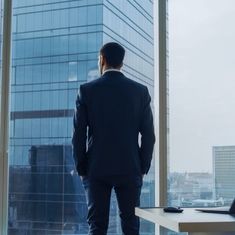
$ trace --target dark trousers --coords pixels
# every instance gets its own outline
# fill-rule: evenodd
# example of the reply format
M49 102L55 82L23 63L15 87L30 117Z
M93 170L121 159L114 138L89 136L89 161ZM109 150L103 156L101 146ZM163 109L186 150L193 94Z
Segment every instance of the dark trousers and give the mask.
M114 188L118 204L122 230L124 235L139 235L139 218L135 216L135 207L140 205L140 198L142 183L142 176L112 176L92 178L93 177L83 177L82 182L85 189L88 207L88 212L87 219L89 227L89 235L106 235L108 229L111 192Z

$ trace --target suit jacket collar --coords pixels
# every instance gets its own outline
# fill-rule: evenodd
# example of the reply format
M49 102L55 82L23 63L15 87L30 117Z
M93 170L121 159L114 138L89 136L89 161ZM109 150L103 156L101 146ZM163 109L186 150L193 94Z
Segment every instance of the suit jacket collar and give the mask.
M110 71L106 70L105 74L104 72L103 75L102 74L101 78L107 78L118 77L122 77L125 75L119 70L108 70Z

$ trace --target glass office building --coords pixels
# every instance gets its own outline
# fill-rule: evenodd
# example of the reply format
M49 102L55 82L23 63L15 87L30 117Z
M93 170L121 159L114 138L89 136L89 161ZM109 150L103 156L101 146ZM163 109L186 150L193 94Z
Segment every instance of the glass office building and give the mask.
M153 38L153 2L149 0L140 1L118 0L113 1L105 0L13 0L12 68L11 79L10 134L9 194L9 235L16 234L50 235L55 234L87 234L86 215L87 211L84 191L79 178L74 170L71 148L72 120L77 92L80 85L88 81L98 78L97 59L100 47L105 43L111 41L116 41L122 44L126 49L126 55L123 71L130 78L148 86L150 92L153 98L154 73ZM143 185L141 202L142 206L154 206L154 163ZM116 200L113 194L110 210L110 219L109 234L117 235L121 234L118 211ZM154 234L154 226L142 221L141 228L145 235Z

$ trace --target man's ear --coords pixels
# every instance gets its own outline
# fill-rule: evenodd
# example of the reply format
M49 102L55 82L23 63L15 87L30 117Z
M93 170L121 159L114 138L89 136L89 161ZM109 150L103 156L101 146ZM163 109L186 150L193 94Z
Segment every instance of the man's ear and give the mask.
M105 58L102 54L100 57L100 62L101 66L104 66L106 62Z

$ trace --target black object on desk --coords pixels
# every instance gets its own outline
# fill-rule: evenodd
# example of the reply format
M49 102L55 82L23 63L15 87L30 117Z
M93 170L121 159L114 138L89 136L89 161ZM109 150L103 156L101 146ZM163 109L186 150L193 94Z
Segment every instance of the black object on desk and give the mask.
M162 209L165 211L163 212L172 213L182 213L183 211L184 210L179 207L166 207Z

